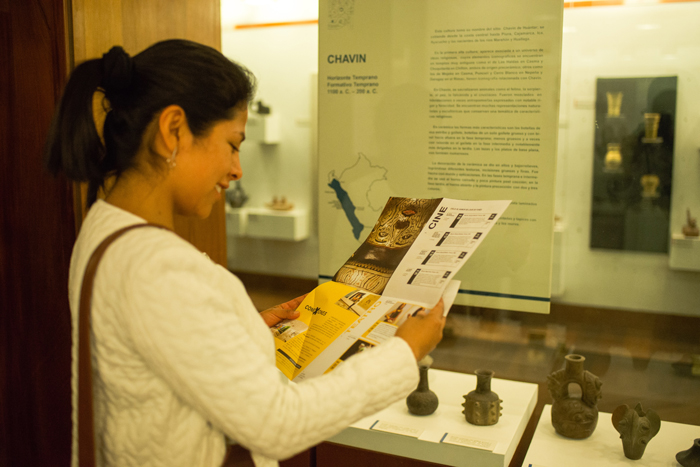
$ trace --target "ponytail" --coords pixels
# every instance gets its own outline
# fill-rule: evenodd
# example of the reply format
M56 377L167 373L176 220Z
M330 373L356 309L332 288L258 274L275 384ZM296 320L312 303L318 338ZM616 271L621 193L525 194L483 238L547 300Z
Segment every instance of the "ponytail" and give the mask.
M105 148L97 132L93 117L93 96L102 79L101 60L96 59L86 61L75 68L66 86L51 124L45 150L45 164L51 174L62 172L72 181L88 182L95 195L104 178L100 162L104 158ZM88 201L88 205L94 203L94 198Z
M142 145L146 129L160 111L170 105L178 105L184 109L190 129L195 137L203 136L218 121L232 118L236 108L249 102L254 94L254 78L248 70L229 60L213 48L185 40L170 40L157 43L132 58L119 46L114 47L100 59L89 60L81 64L72 72L52 121L45 149L45 165L53 175L63 172L72 181L88 182L88 208L96 199L97 193L107 177L113 175L119 176L136 165L136 155ZM106 115L103 132L104 143L99 137L93 114L93 96L96 91L104 91Z

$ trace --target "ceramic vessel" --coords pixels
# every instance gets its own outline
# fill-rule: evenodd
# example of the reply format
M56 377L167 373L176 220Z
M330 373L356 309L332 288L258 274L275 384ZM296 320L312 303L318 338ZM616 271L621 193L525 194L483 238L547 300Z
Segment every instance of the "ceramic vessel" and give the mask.
M423 416L433 414L438 407L439 403L437 395L429 389L428 374L428 370L432 364L433 360L430 356L426 356L425 358L418 362L420 378L418 386L406 399L407 406L410 413Z
M620 433L622 441L624 454L628 459L635 460L641 459L648 443L659 431L661 422L659 416L655 411L650 409L645 412L639 402L633 410L628 405L622 405L616 408L612 415L612 423L616 430Z
M700 467L700 438L695 439L693 444L688 450L682 451L676 454L676 459L679 464L684 467Z
M585 359L582 355L571 354L565 357L565 368L554 372L547 378L548 389L553 399L552 410L552 424L559 435L575 439L583 439L589 437L594 431L597 425L598 417L597 401L601 398L601 388L602 384L599 378L588 371L584 370L583 366ZM569 395L569 384L577 384L581 390L581 397Z
M697 225L697 219L692 217L689 209L687 209L687 224L682 227L682 233L687 237L696 237L700 236L700 230Z
M266 203L266 207L273 210L278 211L288 211L294 209L294 204L288 201L284 195L280 198L274 195L272 202Z
M235 181L234 187L226 191L226 199L232 207L236 208L240 208L245 204L248 199L247 195L243 189L241 184L239 181Z
M465 401L462 405L464 408L463 413L467 421L473 425L484 426L493 425L497 423L501 414L501 403L503 402L496 393L491 390L491 382L494 372L489 370L477 370L475 374L477 378L477 384L476 389L464 396Z

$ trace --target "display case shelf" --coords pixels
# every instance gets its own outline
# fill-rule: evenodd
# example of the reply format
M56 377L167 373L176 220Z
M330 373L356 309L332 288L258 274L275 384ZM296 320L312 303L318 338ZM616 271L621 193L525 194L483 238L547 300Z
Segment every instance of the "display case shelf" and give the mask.
M297 241L305 240L309 235L309 225L308 214L306 210L296 209L285 211L277 211L265 208L233 208L226 206L226 221L227 235L231 236L246 237L274 240Z
M603 467L633 466L642 467L676 466L675 453L691 448L694 439L700 436L700 427L662 421L659 433L649 441L642 458L638 460L630 460L624 456L622 442L619 434L612 425L610 413L600 412L596 430L589 438L582 440L569 439L557 434L551 423L551 404L545 406L523 464L524 467L588 467L592 466Z
M671 239L669 259L669 268L674 269L692 271L700 271L700 237L687 237L682 234L673 234Z
M361 420L328 441L335 443L450 466L461 466L504 467L508 466L537 402L537 385L498 379L492 379L491 389L502 398L502 416L495 426L477 426L469 424L462 413L464 396L476 387L476 376L433 369L429 372L430 387L438 396L440 403L435 413L428 416L414 416L409 413L404 400L399 401L379 413ZM465 438L496 443L492 451L441 442L447 433ZM370 429L378 420L420 433L417 438Z

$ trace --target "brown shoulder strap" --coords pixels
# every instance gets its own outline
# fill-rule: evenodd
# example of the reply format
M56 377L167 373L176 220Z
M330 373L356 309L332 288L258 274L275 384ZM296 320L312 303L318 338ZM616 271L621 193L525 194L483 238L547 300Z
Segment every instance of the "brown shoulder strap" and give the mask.
M83 467L96 467L95 452L93 406L92 367L90 339L90 314L92 294L95 275L100 261L108 247L120 236L130 230L143 227L154 227L166 229L166 227L150 223L144 223L125 227L108 236L96 249L89 260L83 278L79 306L78 329L78 458L78 466ZM227 452L222 465L226 467L254 467L252 456L248 450L239 445L228 446Z
M96 467L95 455L92 374L92 368L90 338L90 315L91 303L95 274L100 261L110 244L126 232L135 228L150 227L167 228L156 224L144 223L125 227L108 236L95 250L89 260L83 278L79 306L78 329L78 461L79 467Z

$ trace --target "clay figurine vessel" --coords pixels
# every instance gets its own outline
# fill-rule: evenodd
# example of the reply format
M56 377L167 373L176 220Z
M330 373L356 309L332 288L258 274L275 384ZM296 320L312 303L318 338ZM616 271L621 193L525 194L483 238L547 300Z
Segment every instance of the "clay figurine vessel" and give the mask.
M602 383L599 378L583 368L585 358L580 355L571 354L565 357L565 368L554 372L548 376L548 389L553 399L551 415L554 428L560 435L574 439L585 439L593 433L597 425L598 417L597 401L600 399ZM581 397L570 396L568 386L572 383L577 384L581 389Z
M407 406L410 413L423 416L433 414L438 407L439 403L437 395L429 389L428 376L428 371L433 361L432 357L427 356L418 362L420 379L417 389L412 392L406 399Z
M625 457L632 460L637 460L641 458L649 441L659 432L661 421L659 416L655 411L650 409L645 412L639 402L633 410L628 405L622 405L616 408L612 415L612 424L621 436Z
M489 370L476 370L475 374L477 378L477 384L476 389L464 396L465 401L462 405L464 408L463 413L467 421L473 425L482 426L487 426L496 424L501 416L501 403L503 402L496 393L491 390L491 382L494 372Z
M676 459L679 464L684 467L700 467L700 437L694 440L693 445L688 450L682 451L676 454Z
M692 217L689 209L687 209L687 224L682 227L682 233L687 237L696 237L700 236L700 231L697 225L697 219Z

